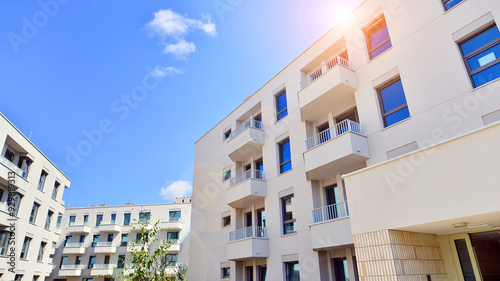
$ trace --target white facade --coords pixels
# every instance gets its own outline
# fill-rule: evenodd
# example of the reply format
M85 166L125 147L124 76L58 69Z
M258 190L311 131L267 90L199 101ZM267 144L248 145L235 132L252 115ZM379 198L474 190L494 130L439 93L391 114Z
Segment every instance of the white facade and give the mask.
M193 190L193 210L190 261L190 280L300 280L347 280L391 280L467 280L471 274L478 280L495 280L500 274L487 266L500 268L498 262L483 259L484 252L473 252L471 241L488 245L484 238L467 238L470 233L486 233L500 227L499 205L493 198L498 198L498 136L500 129L500 54L495 50L500 44L500 2L489 0L418 0L367 0L345 20L322 37L196 142ZM469 252L470 271L457 254L460 250ZM499 249L492 252L492 257L500 256ZM500 241L500 237L492 236L491 241ZM474 193L472 185L481 185Z
M70 180L4 116L0 113L0 144L1 150L0 163L0 272L3 280L12 280L21 278L25 280L43 280L50 275L53 266L51 258L54 250L51 246L59 240L59 231L56 227L57 216L64 213L64 203L62 199L64 190L70 186Z
M189 242L188 238L191 221L191 198L178 198L176 203L166 204L135 205L129 204L122 206L95 206L84 208L67 208L61 219L61 234L54 257L54 270L49 280L57 280L64 279L70 281L85 278L96 280L104 280L103 275L113 275L117 278L120 273L128 274L127 266L131 261L131 255L134 245L132 241L138 239L137 232L134 228L139 226L141 212L145 216L150 216L150 223L155 223L159 221L161 232L155 237L160 240L147 245L150 249L155 249L161 241L167 240L173 242L169 249L172 271L177 263L188 264ZM120 257L125 258L122 266L119 261Z

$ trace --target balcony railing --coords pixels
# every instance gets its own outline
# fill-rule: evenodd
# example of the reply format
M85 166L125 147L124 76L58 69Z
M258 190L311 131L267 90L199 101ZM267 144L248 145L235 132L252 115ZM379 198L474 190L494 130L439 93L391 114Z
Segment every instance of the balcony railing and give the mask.
M62 264L60 269L65 270L74 270L83 269L87 266L83 264L64 264L63 266Z
M115 225L119 225L115 222L117 221L113 221L109 222L100 222L98 226L104 226Z
M350 69L350 64L349 60L339 56L337 56L330 59L324 64L309 73L300 83L301 89L305 88L307 86L323 75L331 69L338 65L341 65Z
M257 179L262 180L264 179L264 175L263 171L259 170L251 169L242 173L231 179L230 180L230 187L232 187L236 185L249 179Z
M116 264L93 264L91 268L94 269L112 269L117 266L116 265Z
M78 242L75 242L71 243L66 243L65 246L67 248L79 248L84 247L84 243Z
M25 179L27 178L27 173L20 168L12 162L6 158L2 156L0 158L0 162L8 168Z
M97 247L104 246L117 246L111 241L103 241L101 242L96 242L95 246Z
M326 206L313 210L312 213L313 223L318 223L322 222L335 220L343 218L349 217L349 214L347 206L347 202L342 202L338 203Z
M180 243L179 239L169 239L168 238L167 243L172 243L172 245L176 245L180 244Z
M8 203L2 202L0 202L0 211L4 212L8 214L11 212L9 212L9 208L7 204Z
M231 232L230 233L229 241L235 241L244 239L249 238L267 238L267 232L265 227L255 226L250 226L252 227L248 227Z
M78 224L75 222L69 222L68 226L71 227L78 227L89 226L88 222L85 222Z
M231 131L230 139L232 139L250 127L258 129L262 129L262 122L257 120L251 119L243 123L232 132Z
M306 140L306 151L316 147L322 144L348 132L353 132L362 135L362 130L360 124L351 120L347 119L326 130L321 132Z

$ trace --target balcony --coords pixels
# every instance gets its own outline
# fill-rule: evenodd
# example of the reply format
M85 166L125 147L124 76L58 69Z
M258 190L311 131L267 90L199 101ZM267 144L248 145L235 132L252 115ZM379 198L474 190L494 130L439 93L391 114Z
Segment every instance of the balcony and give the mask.
M336 174L347 173L365 166L367 160L370 156L367 138L363 135L360 124L350 120L345 120L326 130L306 140L306 151L304 154L306 175L308 180L324 180Z
M71 264L72 265L65 264L67 265L61 265L61 267L58 274L60 276L72 276L70 277L77 276L81 276L82 274L82 269L83 269L87 266L85 265L79 264L81 265Z
M338 56L332 58L318 68L312 71L300 82L301 88L299 92L299 103L302 120L315 120L325 115L329 112L336 111L340 112L341 107L350 102L354 102L354 93L357 89L357 85L355 72L350 67L350 62L346 59Z
M144 247L145 251L149 246L150 245L141 242L139 241L140 242L133 241L129 241L127 247L127 252L142 251L140 250Z
M51 246L48 251L49 252L49 256L51 257L55 254L55 250L56 250L55 244Z
M310 226L313 251L321 249L323 250L353 244L353 238L350 225L349 213L347 205L347 202L341 202L339 203L330 205L319 208L312 211L313 224Z
M121 230L121 226L117 224L115 223L117 222L103 223L101 222L97 228L99 231L106 232L118 232Z
M264 131L262 129L262 123L256 120L250 119L239 126L235 131L231 133L230 140L228 141L228 145L229 157L234 161L242 161L246 159L250 156L261 152L263 146L265 141Z
M269 242L267 236L266 227L261 227L253 226L249 227L230 232L229 242L227 244L227 259L231 261L255 259L256 258L265 258L269 257Z
M94 251L96 253L116 253L117 249L117 245L110 241L104 241L102 242L98 242L95 244Z
M0 202L0 226L8 226L10 225L8 221L9 218L11 218L9 210L7 203L3 202Z
M85 252L85 250L84 243L76 242L78 243L66 243L63 250L63 254L84 254Z
M252 169L238 175L230 180L230 186L227 192L227 202L231 207L236 208L241 208L253 204L253 203L266 197L267 195L266 181L264 180L264 176L263 171Z
M180 230L183 228L183 224L182 221L178 220L162 219L160 222L160 228L170 230Z
M2 164L10 170L15 173L20 177L24 179L27 179L28 173L24 171L12 162L6 158L2 156L0 156L0 163ZM5 178L7 178L7 174L4 174Z
M172 243L168 249L169 252L180 252L181 246L181 242L177 239L171 239L167 240L168 243Z
M72 223L70 222L68 226L68 232L81 233L90 233L91 228L88 225L88 223L84 223L80 224Z
M113 274L113 272L114 268L118 265L114 264L95 264L91 265L91 272L90 274L94 276L102 275L106 275Z

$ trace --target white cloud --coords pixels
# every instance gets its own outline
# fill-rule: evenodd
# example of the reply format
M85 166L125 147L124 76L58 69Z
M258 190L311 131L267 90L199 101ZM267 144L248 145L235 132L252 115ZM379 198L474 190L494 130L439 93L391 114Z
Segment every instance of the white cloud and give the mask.
M173 201L178 197L187 197L191 196L192 191L192 187L191 182L186 181L182 180L178 180L173 182L167 183L168 185L166 187L162 187L160 193L164 200Z
M164 49L163 52L164 54L168 54L170 53L176 56L177 58L182 59L186 58L187 55L191 53L195 52L196 48L194 43L190 42L188 42L182 39L182 40L177 43L173 44L167 44Z
M179 58L185 58L186 55L195 51L195 44L191 42L187 42L185 38L190 33L196 30L201 30L213 37L217 35L215 23L211 22L211 15L203 15L201 20L193 19L175 12L169 9L161 10L154 13L154 18L145 26L152 36L156 36L160 38L160 43L166 46L163 53L176 55Z
M151 76L157 78L165 77L172 74L181 74L182 72L182 71L174 67L162 67L157 65L151 72Z

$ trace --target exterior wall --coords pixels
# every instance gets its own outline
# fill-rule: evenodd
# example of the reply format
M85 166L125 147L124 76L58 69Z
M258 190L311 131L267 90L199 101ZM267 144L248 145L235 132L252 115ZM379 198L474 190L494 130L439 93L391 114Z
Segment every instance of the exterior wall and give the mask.
M5 280L14 280L16 274L21 274L25 280L35 280L32 276L38 276L36 280L41 280L50 275L53 266L51 257L52 243L59 241L59 231L56 227L56 221L58 214L64 213L64 203L62 199L64 190L70 186L70 180L4 116L0 113L0 187L2 195L0 199L0 230L5 236L5 231L12 231L15 236L14 244L8 247L15 247L14 251L8 250L5 256L0 256L0 272ZM11 216L7 205L9 194L9 181L14 174L15 187L10 190L19 193L22 197L19 207L18 216ZM21 155L27 157L32 161L27 175L23 178L23 170L17 167L18 160ZM25 259L20 259L21 250L25 236L32 239ZM29 222L32 207L34 202L40 205L34 224ZM43 190L37 189L42 169L48 173ZM7 148L16 155L12 162L4 157ZM45 250L40 261L38 261L38 254L42 242L46 243ZM49 228L44 228L49 211L53 212ZM53 189L56 181L60 184L56 197L52 198ZM14 255L14 262L9 264L12 260L8 255ZM13 268L14 273L8 270Z
M190 231L191 219L191 204L188 197L186 203L159 204L149 205L98 206L83 208L67 208L61 222L62 230L54 258L54 270L49 280L64 279L68 281L94 277L94 280L104 280L103 276L96 279L96 271L88 268L90 256L96 256L96 264L103 264L106 255L110 255L111 270L107 271L115 276L125 270L116 268L119 255L125 255L125 265L130 264L131 252L127 250L128 246L120 246L121 234L128 234L128 242L136 238L136 231L133 229L134 221L138 221L140 212L151 212L150 222L155 223L159 220L162 231L157 235L158 241L166 240L168 232L179 232L179 245L174 245L169 248L170 254L178 254L178 263L188 264L189 244L188 236ZM114 233L113 244L106 251L112 248L113 253L100 253L99 247L92 247L93 235L100 235L99 241L107 241L108 233ZM84 268L76 271L75 276L65 276L70 270L61 269L61 259L64 255L68 257L68 265L74 265L77 256L81 256L81 263ZM70 248L65 246L66 236L72 236L72 243L78 242L80 235L85 235L84 245L79 253L67 253ZM180 224L169 222L169 211L181 211ZM124 213L131 213L131 225L124 225ZM103 220L101 226L96 226L96 217L99 213L103 215ZM87 230L82 234L84 215L88 215ZM76 216L75 226L69 226L69 216ZM116 224L110 224L111 214L116 214ZM149 245L150 250L156 248L160 242L154 242Z
M480 87L473 88L457 43L488 23L500 23L500 2L484 0L466 0L445 13L441 0L400 1L367 0L354 11L349 18L332 29L257 91L199 140L196 144L194 173L191 266L200 270L189 272L192 280L217 280L221 278L221 265L231 265L231 280L243 280L243 263L250 263L258 259L252 255L245 261L228 261L227 246L229 233L245 226L244 213L265 207L269 255L266 260L268 280L284 280L283 262L291 256L300 263L301 280L334 280L330 259L332 251L340 251L351 263L349 274L354 279L353 257L360 254L346 237L350 234L411 232L441 235L456 231L451 225L459 220L499 225L497 206L493 203L496 193L491 183L497 182L495 156L499 154L493 146L498 140L498 121L490 120L500 108L499 80ZM229 181L223 181L222 174L230 168L232 177L241 173L244 166L260 157L264 159L265 198L237 208L227 206L227 190L230 186ZM316 128L325 122L331 127L336 126L336 118L355 106L362 132L356 132L357 141L341 152L335 145L343 136L306 151L305 141L316 134ZM401 78L411 118L385 128L379 102L377 89L395 77ZM382 13L386 20L392 47L370 61L362 29ZM329 221L322 225L316 225L310 211L327 207L325 187L337 183L340 201L346 201L349 225L338 220ZM355 75L355 83L343 66L338 66L302 90L300 83L308 74L345 48L348 52L350 69ZM223 141L223 133L230 128L234 132L240 124L258 113L262 114L263 145L242 137ZM296 235L283 235L281 196L294 193L294 212L297 228ZM279 175L278 143L288 137L290 141L292 170ZM287 94L288 116L277 122L275 97L284 88ZM442 268L425 272L417 265L414 273L404 273L420 280L430 273L434 281L447 279ZM364 271L360 278L389 276L385 280L409 280L395 272L372 274ZM431 257L432 263L444 262L446 269L457 267L444 255ZM401 260L420 262L418 256L399 258L392 256L386 260L394 265ZM398 248L401 243L416 248L422 244L389 240L390 247ZM222 217L231 214L231 226L222 227ZM435 241L426 246L442 250ZM404 153L411 154L393 161L388 157L397 157ZM376 259L364 257L366 262L373 265ZM314 99L300 96L314 93ZM355 247L369 247L355 241ZM471 196L471 186L478 188Z

